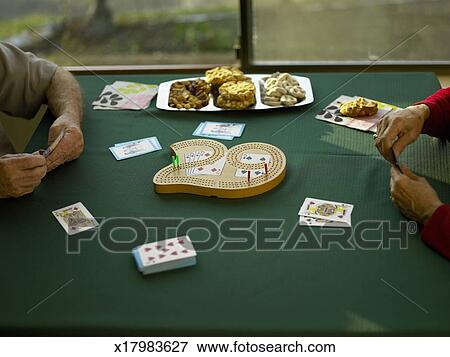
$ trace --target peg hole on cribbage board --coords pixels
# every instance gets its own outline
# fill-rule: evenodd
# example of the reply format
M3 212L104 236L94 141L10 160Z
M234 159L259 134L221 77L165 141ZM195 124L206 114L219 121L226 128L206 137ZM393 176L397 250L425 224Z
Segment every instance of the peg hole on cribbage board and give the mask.
M286 159L284 153L278 148L270 144L254 142L237 145L228 150L225 145L214 140L202 139L195 139L174 143L171 147L173 154L180 157L180 164L177 168L169 165L158 171L153 180L155 191L159 193L185 193L226 198L237 198L254 196L271 190L283 180L286 170ZM263 175L250 179L236 176L236 170L265 170L265 163L244 163L240 161L245 153L250 154L270 154L270 160L267 164L268 171ZM225 164L220 175L203 175L189 176L185 173L187 169L213 164L225 156L226 158ZM193 162L185 162L185 154L195 152L211 151L211 157Z

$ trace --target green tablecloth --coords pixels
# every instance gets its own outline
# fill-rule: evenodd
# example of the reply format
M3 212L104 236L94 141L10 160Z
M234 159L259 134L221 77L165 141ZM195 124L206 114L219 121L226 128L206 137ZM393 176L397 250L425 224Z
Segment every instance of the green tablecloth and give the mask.
M192 268L143 277L137 270L130 254L114 254L103 249L97 239L82 243L80 254L67 254L65 233L50 212L81 200L96 217L206 217L217 222L227 218L285 219L281 240L286 240L298 221L297 211L306 196L354 203L353 224L363 220L387 220L395 230L403 218L389 199L389 165L380 158L373 145L372 135L319 121L314 119L316 113L340 94L361 95L405 107L440 88L435 75L428 73L391 73L352 75L354 74L307 74L312 82L316 102L305 108L264 112L206 113L165 112L157 110L153 101L149 112L125 112L93 111L90 104L106 83L96 76L78 76L84 94L86 110L84 124L86 147L82 157L49 174L34 194L18 199L1 201L0 274L0 334L76 335L128 334L151 335L313 335L450 335L450 264L423 244L418 234L410 235L405 250L393 241L390 249L363 250L357 249L344 250L335 243L327 250L294 249L292 245L283 250L267 251L252 247L242 252L221 252L217 247L207 252L199 252L197 265ZM169 147L171 143L189 138L199 122L205 120L246 122L247 126L242 137L224 144L229 146L251 141L273 143L285 152L288 161L287 176L279 187L261 196L238 200L228 200L186 195L156 195L150 182L155 172L170 162ZM424 137L401 158L414 170L428 177L443 199L450 202L448 150L431 138ZM107 148L115 143L154 135L159 138L164 150L117 163ZM181 77L176 75L104 76L105 81L125 80L155 83ZM50 117L41 124L29 148L30 151L45 146ZM380 239L381 231L367 231L364 239ZM205 232L191 231L193 242L205 239ZM130 231L118 231L115 239L131 239ZM312 231L318 235L322 231L315 227Z

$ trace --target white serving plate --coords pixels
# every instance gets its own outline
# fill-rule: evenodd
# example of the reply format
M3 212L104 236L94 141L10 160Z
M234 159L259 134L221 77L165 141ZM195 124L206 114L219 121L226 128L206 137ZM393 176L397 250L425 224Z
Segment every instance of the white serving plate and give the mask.
M283 106L269 106L264 104L261 99L261 94L260 81L264 78L271 76L267 74L251 74L245 76L250 77L256 88L256 104L253 106L243 110L262 110L297 107L308 105L314 101L314 97L310 80L306 77L296 76L291 76L298 81L300 86L305 90L306 95L304 100L291 107ZM224 111L237 110L235 109L224 109L215 106L212 96L210 96L210 100L208 105L200 109L181 109L173 108L168 105L169 95L171 86L174 82L201 79L205 80L205 77L196 77L192 78L185 78L164 82L159 85L156 106L158 109L172 111L198 111L203 112Z

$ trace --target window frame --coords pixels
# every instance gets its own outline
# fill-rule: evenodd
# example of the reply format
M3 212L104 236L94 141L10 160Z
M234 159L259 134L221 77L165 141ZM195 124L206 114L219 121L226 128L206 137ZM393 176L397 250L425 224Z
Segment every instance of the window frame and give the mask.
M125 74L170 73L197 73L216 66L225 65L237 65L247 72L252 73L276 71L280 70L294 72L378 72L401 71L431 71L435 72L439 75L450 75L450 61L329 61L297 61L286 62L270 61L255 61L253 54L253 0L239 0L239 24L238 43L236 49L236 63L225 63L194 65L125 65L91 66L69 66L64 67L75 74L116 74L119 72Z
M361 61L297 61L286 62L276 61L255 61L253 57L253 0L240 0L241 26L241 45L240 54L241 65L244 70L251 71L271 71L282 68L287 71L305 71L309 72L336 71L394 71L398 70L421 71L427 71L450 72L450 61Z

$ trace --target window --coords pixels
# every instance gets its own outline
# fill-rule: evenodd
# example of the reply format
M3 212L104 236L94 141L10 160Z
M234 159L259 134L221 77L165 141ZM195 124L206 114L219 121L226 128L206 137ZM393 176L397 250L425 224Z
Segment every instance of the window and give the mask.
M157 65L232 64L236 62L235 47L240 44L240 56L245 66L264 65L274 66L287 65L367 64L375 62L379 64L439 64L450 65L450 0L189 0L16 0L10 1L0 0L2 8L0 15L0 40L9 41L26 50L32 51L61 65ZM238 28L243 30L240 39Z
M0 39L12 42L23 49L32 51L61 65L131 65L235 63L234 45L237 41L239 4L237 0L218 0L212 1L190 0L82 0L75 1L46 0L16 0L12 1L1 1L2 11L0 15ZM64 51L59 50L54 44L60 46Z
M401 61L450 61L450 0L266 0L252 0L252 24L253 51L250 55L255 63L318 63L334 63L378 61L382 62Z

